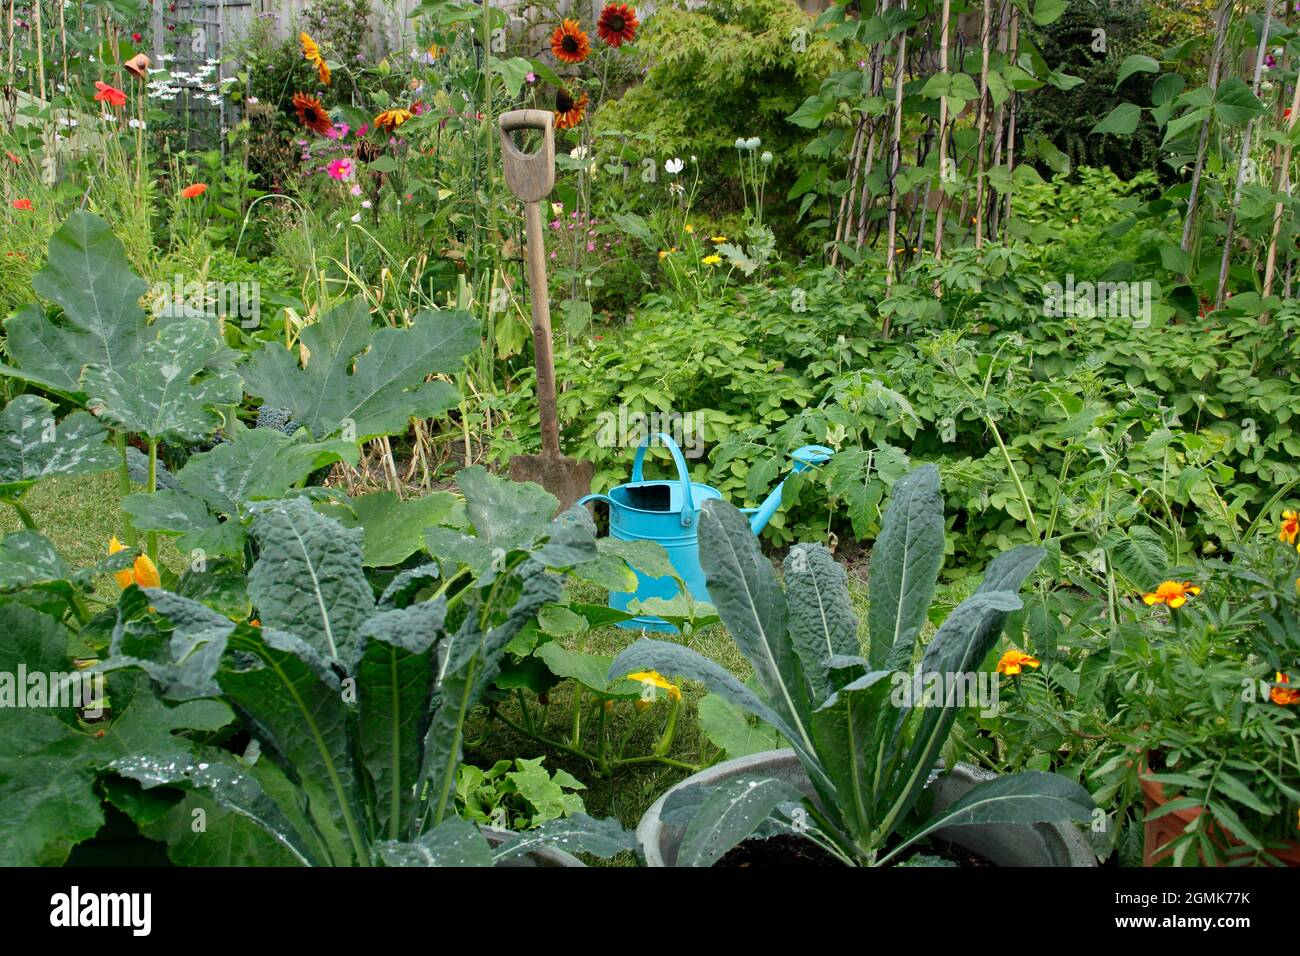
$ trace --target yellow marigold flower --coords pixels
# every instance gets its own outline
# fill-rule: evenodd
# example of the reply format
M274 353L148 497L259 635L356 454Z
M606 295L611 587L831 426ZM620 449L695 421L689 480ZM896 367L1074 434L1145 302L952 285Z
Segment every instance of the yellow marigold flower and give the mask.
M705 257L701 260L704 264L712 266L718 264L722 261L720 256L716 254L712 254Z
M717 244L723 243L728 241L726 236L722 235L710 237L711 241Z
M1285 685L1290 683L1288 674L1276 671L1275 683L1270 692L1270 698L1275 704L1286 706L1300 703L1300 688L1283 687L1278 685Z
M680 688L668 681L655 671L645 671L627 674L625 679L640 682L648 686L652 686L666 690L669 698L673 700L681 700Z
M398 107L383 111L374 118L374 127L381 130L390 131L399 127L414 116L413 111Z
M1032 656L1013 648L1006 651L1000 658L996 667L996 672L1010 676L1015 676L1021 674L1024 667L1036 668L1040 667L1040 661Z
M1164 604L1173 609L1179 608L1185 604L1188 598L1199 595L1201 589L1190 582L1163 581L1155 591L1143 595L1142 599L1147 606L1152 606L1156 604Z
M1297 536L1300 536L1300 517L1295 510L1283 511L1279 539L1289 545L1295 545Z
M134 583L142 588L157 588L162 585L157 567L147 554L142 553L136 558L132 567L115 572L114 576L120 588L125 589ZM112 536L109 543L108 552L110 556L126 549L116 537Z

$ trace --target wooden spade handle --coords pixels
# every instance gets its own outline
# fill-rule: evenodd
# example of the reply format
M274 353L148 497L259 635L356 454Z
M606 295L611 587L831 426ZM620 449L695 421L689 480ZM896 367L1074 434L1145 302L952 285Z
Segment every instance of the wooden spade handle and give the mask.
M507 112L500 117L500 137L505 178L513 194L525 202L539 202L549 195L554 185L555 154L553 114L545 110L528 109ZM512 135L515 130L537 129L543 132L542 147L536 153L526 153L517 148Z
M513 194L525 201L526 253L530 287L537 388L543 455L559 456L558 417L547 278L546 273L541 203L550 193L554 184L554 134L552 113L544 110L518 110L502 114L499 122L505 178ZM540 129L545 134L542 147L537 153L525 154L514 143L511 133L520 129Z

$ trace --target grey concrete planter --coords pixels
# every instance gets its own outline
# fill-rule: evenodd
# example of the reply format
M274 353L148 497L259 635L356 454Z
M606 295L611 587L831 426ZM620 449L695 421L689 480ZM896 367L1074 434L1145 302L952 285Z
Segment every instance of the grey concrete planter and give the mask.
M936 835L983 857L998 866L1096 867L1096 859L1088 843L1071 823L1059 824L993 824L938 830ZM814 798L814 790L795 752L790 748L765 752L722 762L688 778L666 792L650 807L640 821L636 830L648 867L665 867L674 865L684 829L664 822L660 815L669 795L688 786L698 784L712 785L742 774L759 774L782 779ZM991 778L995 775L969 764L959 764L952 773L939 778L933 784L936 811L949 805L978 783Z
M499 863L498 866L507 868L530 867L585 867L581 861L567 852L552 847L543 847L528 854ZM513 835L512 831L480 825L480 830L491 846L495 847L501 844L507 838Z

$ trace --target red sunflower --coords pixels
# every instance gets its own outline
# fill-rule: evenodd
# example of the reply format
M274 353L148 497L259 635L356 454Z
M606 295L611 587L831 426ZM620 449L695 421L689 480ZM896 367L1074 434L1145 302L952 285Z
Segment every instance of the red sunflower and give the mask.
M569 64L578 64L586 59L590 51L590 43L587 35L581 28L579 21L575 19L566 19L553 32L551 40L551 50L556 59Z
M566 90L561 89L556 92L555 109L555 128L561 130L575 127L583 120L589 100L588 93L582 92L576 98Z
M608 3L603 9L598 20L597 31L601 39L607 44L616 48L625 43L630 43L634 40L639 23L634 8L624 3Z
M319 134L324 135L330 132L333 126L328 114L318 98L297 91L292 98L292 103L302 125Z

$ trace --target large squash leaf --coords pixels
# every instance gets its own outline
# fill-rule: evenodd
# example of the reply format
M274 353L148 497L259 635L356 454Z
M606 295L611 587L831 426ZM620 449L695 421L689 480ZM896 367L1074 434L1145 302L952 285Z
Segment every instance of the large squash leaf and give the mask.
M430 374L457 372L465 355L480 344L480 330L474 317L465 311L426 312L416 316L408 329L374 329L366 302L357 299L337 307L302 332L301 344L307 356L300 367L298 351L266 347L255 353L243 372L247 390L273 406L290 409L294 421L306 426L317 439L342 432L356 441L405 431L410 418L434 416L458 404L459 394L448 381L425 381Z
M88 408L103 420L120 429L147 437L152 441L196 441L211 435L223 422L214 406L237 403L243 395L239 378L229 367L235 354L223 345L208 319L189 319L163 325L138 359L124 366L89 364L82 377Z
M15 365L0 365L0 372L28 381L57 394L79 399L83 396L80 381L83 368L91 363L110 369L124 369L139 357L150 338L146 315L138 300L147 292L147 283L132 272L123 247L103 218L80 210L73 212L49 241L47 264L33 277L34 292L61 307L63 313L52 320L41 306L31 304L5 323L6 350Z
M147 754L163 763L186 762L195 750L192 742L174 732L185 730L215 731L233 719L230 709L218 701L204 700L168 707L149 691L144 675L110 675L107 689L112 708L111 720L89 724L80 722L74 707L0 707L0 865L56 865L64 862L73 846L95 834L104 821L94 781L115 760L131 754ZM51 618L17 604L0 604L0 672L16 676L21 666L27 674L64 674L74 671L67 653L69 636L65 628Z
M115 466L120 460L113 449L105 443L106 431L94 418L84 412L75 412L56 426L54 405L42 397L28 394L17 397L0 411L0 499L14 499L36 482L51 476L89 474L105 471Z

